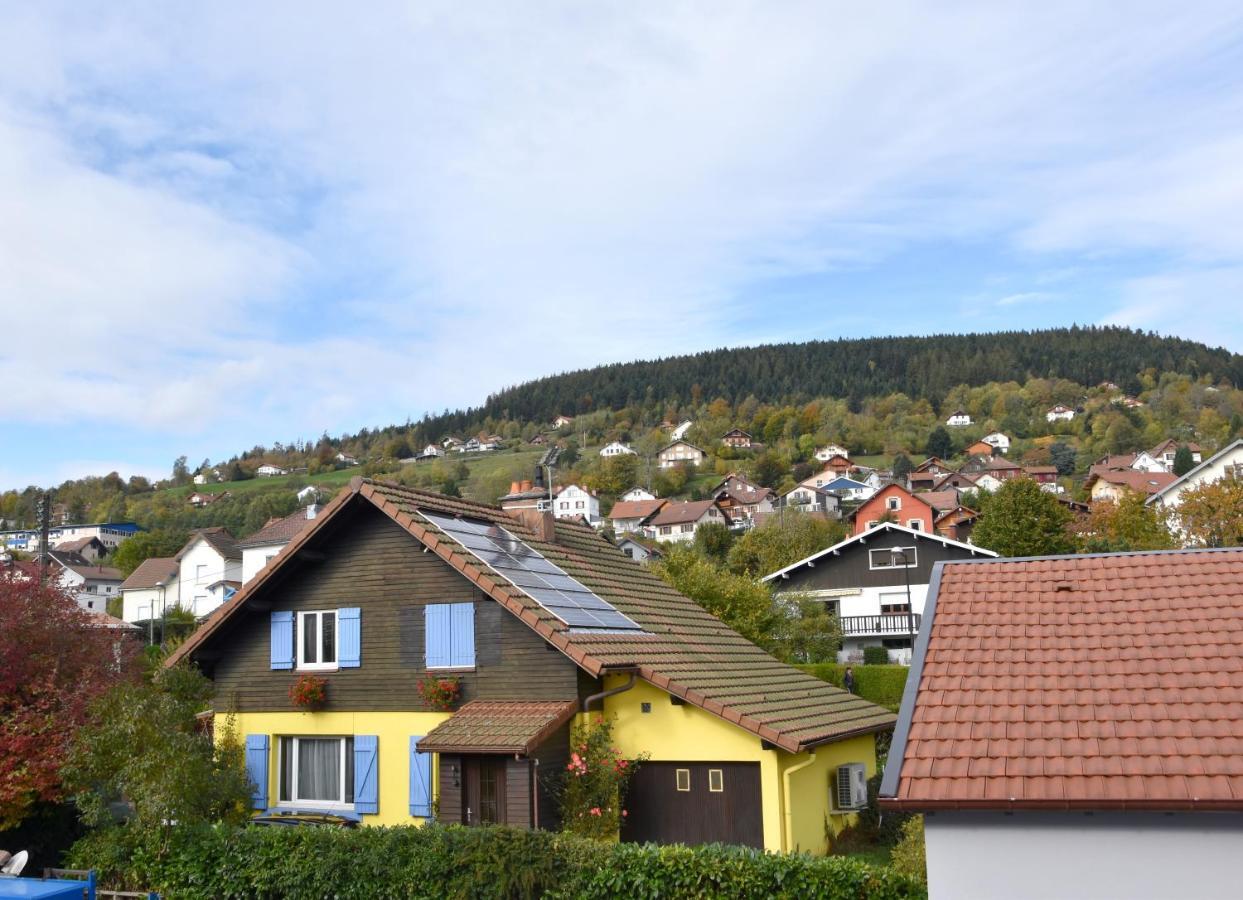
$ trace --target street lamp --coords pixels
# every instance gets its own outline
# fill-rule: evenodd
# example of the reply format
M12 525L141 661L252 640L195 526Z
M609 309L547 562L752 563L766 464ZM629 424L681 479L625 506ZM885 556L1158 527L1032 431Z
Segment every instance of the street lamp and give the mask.
M895 547L891 549L891 558L895 566L901 564L904 574L908 611L908 629L910 636L912 657L916 635L911 598L909 575L909 569L904 548Z

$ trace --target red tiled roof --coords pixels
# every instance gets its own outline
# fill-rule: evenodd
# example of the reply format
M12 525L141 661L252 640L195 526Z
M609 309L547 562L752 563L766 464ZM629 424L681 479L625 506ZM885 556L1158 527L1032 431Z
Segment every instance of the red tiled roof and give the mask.
M662 498L653 500L619 501L612 507L608 518L616 520L620 519L645 518L658 510L668 502Z
M1090 473L1085 486L1090 489L1099 480L1112 484L1124 486L1133 491L1146 494L1154 494L1171 483L1178 477L1171 473L1159 472L1145 472L1133 470L1107 470Z
M465 704L449 719L437 726L418 742L418 749L425 752L472 753L512 753L528 755L575 715L579 703L572 700L523 702L515 701L475 701Z
M882 795L888 805L909 809L965 808L1202 809L1243 810L1243 548L943 563L934 574L909 684L918 687L904 702Z
M704 516L710 508L716 505L716 500L667 502L648 524L654 527L691 522L696 522Z
M950 489L942 491L930 491L918 493L913 496L925 503L933 509L934 513L953 509L959 505L958 490Z
M140 564L120 586L121 591L154 588L166 583L172 578L176 577L179 571L178 561L174 558L149 558Z
M308 519L306 508L301 508L285 517L269 521L258 531L243 540L238 542L237 546L241 548L254 547L279 543L283 544L288 542L306 527L314 519Z

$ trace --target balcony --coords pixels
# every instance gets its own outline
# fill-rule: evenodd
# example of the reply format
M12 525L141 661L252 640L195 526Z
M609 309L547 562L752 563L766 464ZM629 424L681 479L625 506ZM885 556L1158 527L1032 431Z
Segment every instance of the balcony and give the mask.
M902 613L891 614L856 616L844 616L839 619L844 637L854 637L883 635L910 636L913 631L918 633L922 615Z

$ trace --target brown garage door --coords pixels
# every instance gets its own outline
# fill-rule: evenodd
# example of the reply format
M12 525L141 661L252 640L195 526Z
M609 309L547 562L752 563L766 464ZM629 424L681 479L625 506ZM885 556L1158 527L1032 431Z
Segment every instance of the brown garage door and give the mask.
M680 843L691 845L718 842L763 847L760 775L759 763L646 763L641 765L631 782L626 803L628 813L622 832L622 840L637 842Z

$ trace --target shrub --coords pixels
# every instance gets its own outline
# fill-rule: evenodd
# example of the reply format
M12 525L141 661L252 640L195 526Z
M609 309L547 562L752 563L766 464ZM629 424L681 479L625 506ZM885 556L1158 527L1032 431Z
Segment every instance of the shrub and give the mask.
M770 854L746 848L715 845L696 847L601 843L559 833L498 827L472 828L436 825L353 829L240 827L199 825L145 830L127 825L94 832L76 844L70 854L71 866L97 869L105 889L157 890L179 900L247 898L503 898L686 898L711 896L898 900L926 896L923 887L912 878L849 858Z
M461 691L461 682L457 676L439 676L428 672L416 687L421 697L433 710L442 711L451 711L459 700Z
M863 650L864 663L867 665L885 665L890 662L888 651L885 647L871 646L865 646Z
M861 697L896 712L899 708L910 667L895 665L862 665L853 667L856 684L856 693ZM833 663L798 666L804 671L826 682L843 688L844 665Z
M599 718L592 724L574 727L571 743L572 752L561 781L560 798L563 826L566 831L585 837L600 839L610 839L617 835L627 812L624 808L626 787L635 770L646 756L636 760L626 760L612 744L612 722Z
M893 868L904 876L918 882L926 888L927 883L924 820L922 816L915 815L905 822L902 828L903 838L892 851L891 859Z

